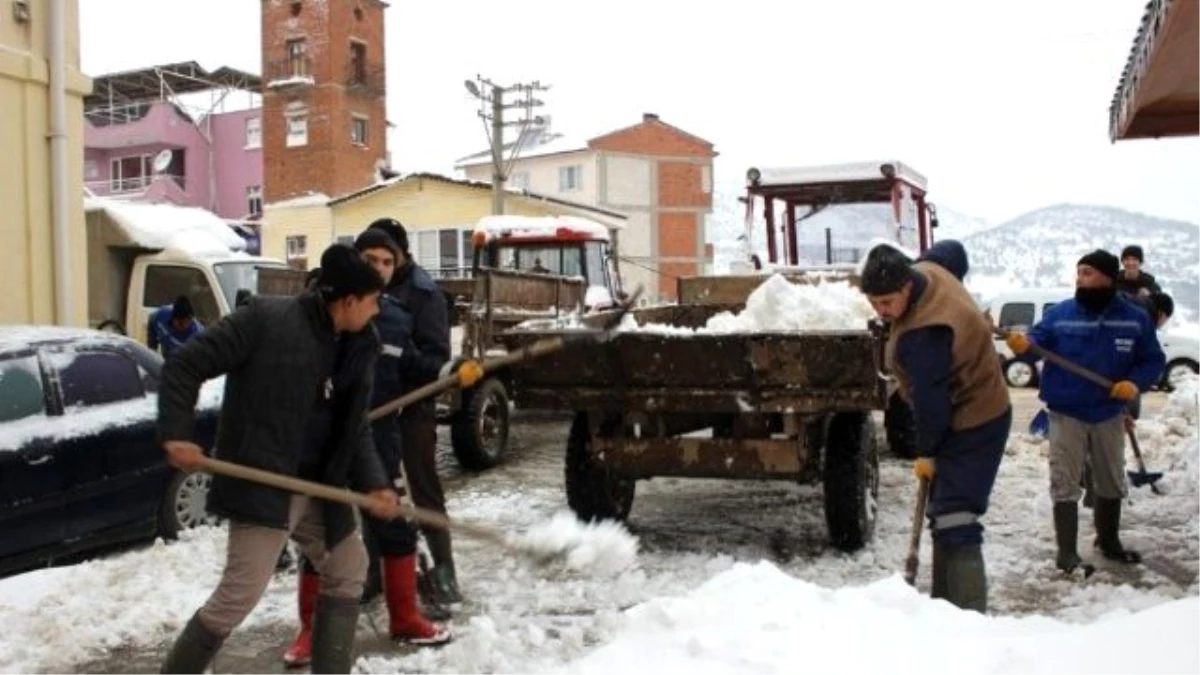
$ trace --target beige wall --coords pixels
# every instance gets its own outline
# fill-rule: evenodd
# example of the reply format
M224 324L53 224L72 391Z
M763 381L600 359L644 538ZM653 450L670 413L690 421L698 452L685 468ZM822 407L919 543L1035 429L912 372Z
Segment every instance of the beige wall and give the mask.
M66 0L67 109L68 161L66 166L70 233L70 315L55 317L55 272L53 248L49 129L48 0L29 2L31 17L27 23L16 23L10 2L0 4L0 250L7 252L0 274L0 323L56 323L83 326L87 323L87 275L86 238L83 209L83 95L91 92L91 81L80 72L78 9L77 0Z
M334 233L332 209L323 204L312 204L301 206L277 206L269 204L264 206L263 223L261 230L261 255L286 261L295 266L307 269L318 267L321 253L333 242ZM302 259L289 258L286 243L289 236L305 236L306 250Z
M513 163L511 174L524 172L529 174L528 189L533 192L593 206L598 203L599 183L597 171L596 154L588 150L543 156L521 158ZM560 190L559 168L578 164L581 168L582 178L579 189L567 190ZM469 180L490 182L492 169L490 162L465 168L464 175ZM510 175L509 187L514 186Z

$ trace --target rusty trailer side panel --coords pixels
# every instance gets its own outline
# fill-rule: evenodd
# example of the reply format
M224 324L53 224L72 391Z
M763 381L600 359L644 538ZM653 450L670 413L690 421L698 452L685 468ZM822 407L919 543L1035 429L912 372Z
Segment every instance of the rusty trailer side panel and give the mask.
M806 445L804 436L785 439L742 439L670 438L593 438L593 453L603 457L604 465L610 470L631 478L666 476L694 478L783 479L799 479L810 465L810 450Z
M679 305L711 305L730 306L743 305L750 294L768 279L772 275L765 273L759 274L682 277L677 280L677 294ZM859 280L856 274L850 271L824 271L820 272L784 269L774 273L782 274L792 284L817 284L830 281L847 281L857 287Z

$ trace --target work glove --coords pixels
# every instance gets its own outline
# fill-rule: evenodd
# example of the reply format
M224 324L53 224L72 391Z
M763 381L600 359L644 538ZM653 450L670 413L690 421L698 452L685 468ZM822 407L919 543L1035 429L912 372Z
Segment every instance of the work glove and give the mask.
M1028 338L1024 334L1016 332L1010 332L1005 336L1005 340L1009 348L1017 355L1021 355L1028 351L1031 343Z
M920 457L914 462L913 469L914 476L921 480L932 481L936 473L935 464L935 459L931 457Z
M483 377L484 373L482 366L477 360L470 359L465 361L457 368L456 373L459 379L459 383L462 388L467 388L471 387L479 381Z
M1139 392L1138 388L1133 382L1126 380L1115 382L1110 391L1110 397L1124 401L1130 401L1136 398Z

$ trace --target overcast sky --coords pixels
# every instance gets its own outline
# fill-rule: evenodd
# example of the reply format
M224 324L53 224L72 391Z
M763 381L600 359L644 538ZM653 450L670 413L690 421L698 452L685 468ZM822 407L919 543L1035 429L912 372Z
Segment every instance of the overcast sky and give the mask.
M393 0L387 14L388 116L398 127L389 138L394 164L403 171L450 171L455 158L487 147L482 123L462 81L479 73L505 84L537 79L554 87L541 95L558 131L585 138L638 122L645 111L714 143L718 152L717 185L737 186L748 166L806 165L897 158L928 176L932 199L946 207L996 222L1058 202L1098 203L1200 223L1200 141L1193 139L1108 143L1108 109L1146 0L1011 0L985 3L956 0L709 0L617 0L566 2L559 0ZM90 75L193 59L210 69L222 65L261 72L259 0L81 0L82 68Z

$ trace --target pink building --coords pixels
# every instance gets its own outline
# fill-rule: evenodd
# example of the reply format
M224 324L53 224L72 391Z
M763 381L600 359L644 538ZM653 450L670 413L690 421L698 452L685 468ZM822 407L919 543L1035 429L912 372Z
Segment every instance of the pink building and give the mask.
M253 224L261 216L263 175L260 77L228 68L208 72L195 62L184 62L94 77L93 93L85 98L85 184L94 194L150 202L165 202L205 208L227 220L246 224L246 236L256 234Z

